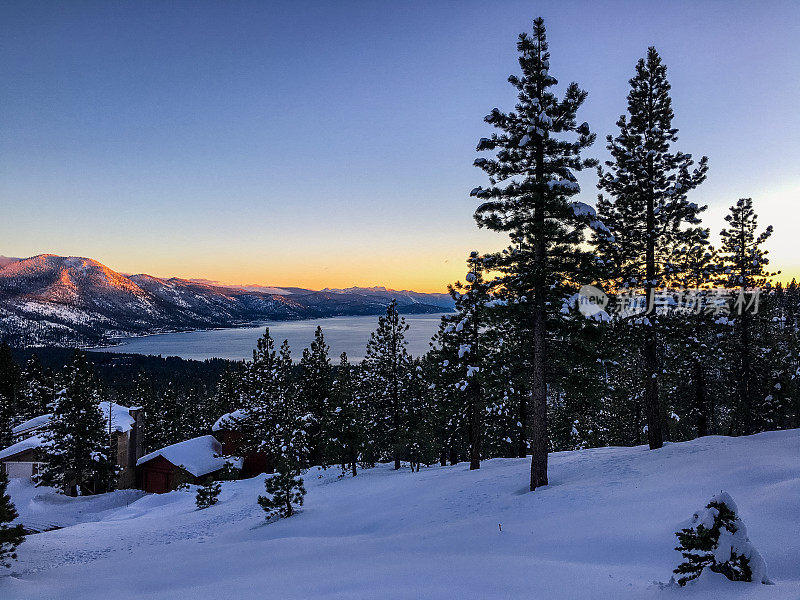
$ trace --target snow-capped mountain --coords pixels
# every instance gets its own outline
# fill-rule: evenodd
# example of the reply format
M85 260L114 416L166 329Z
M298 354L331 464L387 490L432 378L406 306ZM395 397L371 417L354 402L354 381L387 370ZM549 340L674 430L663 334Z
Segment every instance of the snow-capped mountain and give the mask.
M180 330L231 326L263 320L285 320L331 316L379 314L395 296L402 312L427 313L450 310L453 304L444 295L352 289L315 291L296 288L229 287L204 281L173 278L165 279L144 274L126 275L119 273L92 259L79 257L66 257L46 254L24 259L10 259L3 257L0 261L0 337L16 345L59 344L98 344L114 337Z

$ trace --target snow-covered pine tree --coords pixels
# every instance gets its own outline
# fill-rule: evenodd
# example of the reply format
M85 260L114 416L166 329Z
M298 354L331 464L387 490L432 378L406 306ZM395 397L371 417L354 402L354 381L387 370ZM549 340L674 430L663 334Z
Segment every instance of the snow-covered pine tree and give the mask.
M403 453L409 462L412 471L419 472L422 463L428 465L436 461L437 455L433 432L432 411L432 400L433 396L427 384L426 372L430 366L424 359L415 359L409 372L404 397L404 425L401 435Z
M275 401L279 393L279 382L278 378L279 358L268 327L258 341L253 352L253 360L245 364L245 371L241 386L241 407L244 412L243 418L237 419L236 428L240 435L240 453L245 454L263 452L268 454L271 470L274 466L275 455L271 453L275 446L272 439L276 417L275 410Z
M246 366L241 363L237 363L236 365L225 369L220 377L213 395L213 404L216 408L217 418L222 414L228 414L243 407L242 400L242 393L244 385L244 380L246 376Z
M787 326L785 316L781 308L784 293L781 283L771 287L768 282L766 289L762 291L762 297L751 336L753 351L757 356L753 363L753 367L761 394L755 396L753 405L754 431L760 431L790 428L793 415L799 400L797 375L800 375L800 341L797 330Z
M597 206L599 218L607 230L594 234L597 248L604 265L609 269L608 277L611 288L643 289L647 306L639 320L644 328L643 339L644 401L647 419L648 442L652 449L663 446L662 417L658 391L658 334L655 301L656 290L665 283L671 272L671 264L676 250L697 232L693 228L700 222L699 215L705 208L688 201L687 194L703 182L707 171L707 160L704 156L695 167L691 154L671 151L671 144L677 141L677 129L672 127L673 112L665 66L655 48L650 47L646 58L638 61L628 97L628 117L622 115L617 123L619 135L606 137L612 160L605 162L607 169L598 168L600 194Z
M613 319L604 329L603 343L604 355L600 360L602 375L601 381L604 388L604 395L600 418L600 424L605 432L605 443L612 445L632 446L641 444L645 432L642 381L643 358L641 351L641 332L618 319Z
M303 350L300 366L300 403L304 410L310 417L308 424L309 448L309 466L319 465L325 467L327 454L326 448L331 429L331 399L332 371L329 356L329 347L325 342L322 328L318 326L315 331L315 335L310 347Z
M483 275L483 259L477 251L472 251L467 259L468 271L465 284L459 282L449 287L449 291L454 300L456 313L449 318L454 339L458 346L457 356L453 359L460 378L455 385L464 400L464 411L467 417L469 449L470 470L480 469L483 434L483 424L486 407L483 389L483 380L489 368L485 335L487 323L487 304L490 300L489 290L490 284L485 281Z
M490 188L474 188L470 194L485 201L474 213L479 226L510 234L511 247L487 258L486 267L499 273L495 282L498 288L514 292L523 316L517 327L530 331L531 344L525 348L530 357L530 381L532 428L531 490L547 484L548 429L547 424L547 361L548 317L560 308L565 285L580 280L583 266L589 263L589 254L581 249L585 227L592 219L578 212L568 199L580 191L574 172L597 165L595 160L582 158L581 154L595 139L587 123L577 124L576 113L588 94L573 83L567 86L563 99L558 99L551 89L558 81L549 73L550 58L543 19L534 20L532 35L521 33L517 44L522 75L509 77L509 81L518 91L518 102L513 112L505 113L495 108L484 120L502 132L480 140L477 151L496 151L496 158L477 158L474 163L489 175Z
M610 327L606 313L599 313L588 318L578 312L579 303L576 298L565 303L562 308L564 315L574 317L561 319L557 330L550 343L551 350L548 368L552 378L549 388L548 410L551 422L551 445L554 450L573 450L604 445L606 430L602 415L603 402L606 398L605 362L612 347L607 342L607 334Z
M174 383L170 381L164 390L147 395L145 399L150 401L145 405L146 433L145 442L147 451L153 451L171 444L186 440L191 436L188 430L188 419L184 412L184 406Z
M492 370L484 373L484 387L487 398L486 430L491 434L487 438L487 444L501 450L498 456L513 456L524 458L528 456L531 425L532 420L529 389L532 357L529 349L532 343L530 329L518 325L524 321L526 303L519 303L517 295L511 295L507 301L492 301L488 314L490 325L487 329L485 346L490 352L487 362L492 365ZM490 436L494 438L494 443L489 441Z
M762 248L773 232L771 224L762 232L757 234L758 220L751 198L742 198L731 208L725 218L727 225L720 233L722 241L721 252L723 274L720 283L732 290L735 295L731 308L731 319L734 324L735 336L728 339L729 351L735 370L737 405L735 409L734 430L741 434L754 433L756 424L755 413L757 408L752 405L770 393L757 383L765 377L763 364L757 365L764 353L753 352L753 343L764 342L757 334L759 322L764 318L759 313L758 302L763 301L760 294L768 292L770 278L777 274L768 271L768 251Z
M403 395L408 382L411 368L411 359L406 347L407 343L404 336L409 326L398 313L396 300L392 300L387 307L385 315L379 317L377 329L373 331L367 345L366 355L362 365L367 389L372 401L377 417L372 437L378 447L383 449L381 458L392 458L396 470L401 468L402 430L405 425Z
M681 575L677 582L682 586L700 576L704 568L723 575L733 581L742 581L762 583L769 583L764 559L749 540L745 526L737 514L737 506L728 493L721 492L713 497L704 509L694 514L688 526L675 534L681 544L675 549L682 553L685 561L675 569L674 573Z
M21 524L11 525L18 515L9 495L7 493L8 478L4 470L0 467L0 565L10 568L10 561L16 559L16 548L21 544L24 539L25 531Z
M302 507L306 491L301 477L302 467L308 461L307 415L303 413L298 401L296 386L293 381L291 356L288 342L284 340L277 361L275 372L275 396L272 404L273 430L265 440L269 453L275 457L276 474L266 477L265 488L269 496L258 496L258 502L267 514L267 518L278 517L288 517L295 513L295 505Z
M288 340L284 340L279 351L276 372L276 378L277 392L275 401L278 406L278 414L294 424L294 419L299 419L302 423L303 436L302 441L303 454L299 457L305 462L308 457L308 424L311 418L300 401L298 383L296 379ZM285 414L280 411L285 410Z
M458 356L459 344L453 321L456 316L447 314L442 317L438 331L433 337L431 344L432 348L426 355L426 360L431 366L427 374L428 386L432 397L431 404L431 431L433 442L438 448L440 466L445 466L449 461L451 465L457 464L462 456L467 454L464 433L466 429L463 398L458 386L461 380Z
M336 371L331 393L332 419L332 426L330 440L330 445L328 449L330 459L333 463L341 465L343 475L349 471L355 478L362 454L367 442L366 430L367 424L363 405L358 390L355 370L348 361L347 355L343 352L340 357L340 363Z
M33 354L26 364L21 376L20 390L18 395L17 420L21 422L34 417L46 414L50 411L54 396L52 377L45 371L37 354Z
M219 481L215 481L212 476L208 476L203 483L197 490L196 497L196 505L198 509L204 509L214 505L218 502L218 497L221 491L221 485Z
M664 397L668 405L668 412L674 416L667 422L676 422L676 416L681 420L673 425L684 434L672 437L684 438L703 437L715 429L714 409L716 392L712 373L718 370L722 359L714 304L716 296L711 287L718 277L719 265L716 250L707 243L707 230L697 230L699 236L694 240L689 240L679 248L672 263L673 272L672 281L675 286L675 306L663 318L665 343L664 378Z
M266 519L291 517L296 510L295 506L302 506L306 492L300 469L296 464L292 464L282 456L277 462L277 471L273 474L266 477L265 488L268 496L258 496L258 503L266 513Z
M100 398L93 371L83 352L76 350L72 363L68 366L64 375L64 387L57 396L52 416L43 433L46 442L44 447L47 457L46 466L39 483L59 488L63 493L73 496L86 493L92 494L105 491L110 478L109 444L103 415L99 407Z

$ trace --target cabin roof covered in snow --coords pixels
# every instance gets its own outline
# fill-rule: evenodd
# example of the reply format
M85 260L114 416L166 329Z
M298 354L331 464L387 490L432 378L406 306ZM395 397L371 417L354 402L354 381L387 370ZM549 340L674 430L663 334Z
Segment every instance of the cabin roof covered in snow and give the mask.
M103 416L103 420L106 425L109 417L109 405L111 408L111 420L113 429L118 432L123 433L130 431L135 423L135 419L131 416L130 411L135 409L111 402L105 401L99 403L100 410ZM45 414L30 419L18 425L11 430L13 434L21 433L26 431L43 427L47 424L52 416L52 414Z
M11 430L14 435L31 429L35 429L46 425L52 415L50 414L45 414L30 419L16 426Z
M137 461L136 465L139 466L159 456L165 459L174 465L181 467L196 477L202 476L223 468L226 462L231 460L221 456L222 449L220 444L212 435L205 435L174 444L153 452L144 456Z
M212 431L217 431L234 427L247 416L247 412L241 408L232 412L224 414L216 421L212 427Z
M38 448L44 445L46 441L41 435L34 435L18 442L4 449L0 450L0 461L14 456L22 452Z

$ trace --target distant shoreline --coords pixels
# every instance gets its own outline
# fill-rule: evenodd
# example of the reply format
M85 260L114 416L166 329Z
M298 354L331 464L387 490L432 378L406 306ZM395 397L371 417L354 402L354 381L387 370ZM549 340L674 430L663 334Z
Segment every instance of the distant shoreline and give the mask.
M267 326L272 323L285 323L332 319L366 317L379 317L384 313L375 313L373 314L339 315L320 317L296 318L261 320L226 326L189 329L179 329L109 337L109 343L105 344L89 346L80 346L80 348L89 351L120 347L128 344L124 340L128 340L160 336L165 335L186 334L199 332L233 330L252 328L263 326ZM444 309L440 311L432 312L406 312L398 311L401 317L410 316L441 315L455 313L453 309Z

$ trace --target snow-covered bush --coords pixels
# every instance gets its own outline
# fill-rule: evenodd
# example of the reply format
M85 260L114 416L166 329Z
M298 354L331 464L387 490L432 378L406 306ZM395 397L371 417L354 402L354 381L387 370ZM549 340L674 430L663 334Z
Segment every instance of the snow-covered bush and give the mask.
M682 586L699 576L704 568L724 575L732 581L742 581L768 583L765 561L749 540L745 526L737 514L737 506L729 494L721 492L711 498L706 507L693 515L689 526L676 533L681 545L675 549L682 553L685 561L673 571L680 576L678 583Z
M198 509L204 509L210 507L218 502L218 497L221 491L221 487L220 482L212 480L214 478L209 477L202 486L198 488L196 496L196 505Z

